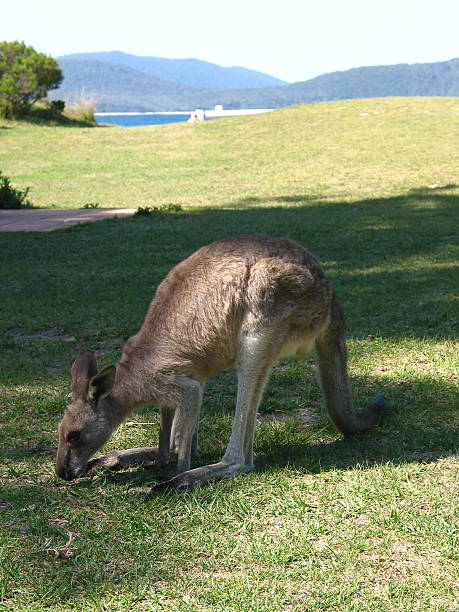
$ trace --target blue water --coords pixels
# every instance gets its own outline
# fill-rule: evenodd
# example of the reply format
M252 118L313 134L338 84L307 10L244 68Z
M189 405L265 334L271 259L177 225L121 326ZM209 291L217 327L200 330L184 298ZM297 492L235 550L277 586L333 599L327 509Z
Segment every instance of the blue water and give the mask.
M157 125L181 122L185 122L190 118L190 113L184 114L152 114L138 113L140 114L128 115L95 115L96 121L100 124L109 124L129 127L151 125Z

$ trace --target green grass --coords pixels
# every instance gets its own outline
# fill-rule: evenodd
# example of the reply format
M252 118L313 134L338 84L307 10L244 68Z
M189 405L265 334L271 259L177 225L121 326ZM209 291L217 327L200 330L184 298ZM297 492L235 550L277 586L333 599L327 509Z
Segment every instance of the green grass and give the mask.
M31 198L37 207L80 208L88 202L97 201L103 207L133 207L177 203L187 207L246 207L276 203L292 204L324 199L340 202L379 197L392 197L434 184L443 186L457 183L457 135L459 103L457 99L400 99L364 100L319 104L285 109L262 115L221 119L202 123L132 128L114 127L75 129L29 125L18 128L6 122L0 124L10 129L0 130L0 169L18 185L31 187Z
M288 109L262 116L156 128L74 128L8 124L0 133L0 169L22 188L32 186L31 199L37 206L81 206L90 201L105 206L183 206L175 212L104 221L47 233L0 233L1 277L0 362L0 610L92 610L317 611L453 611L459 608L458 373L457 315L459 195L457 130L459 102L451 99L400 99L339 102ZM347 316L351 374L356 404L363 405L383 391L393 407L382 426L358 439L343 440L323 417L314 363L283 361L276 367L262 403L255 444L257 471L187 493L173 493L146 503L128 491L156 478L155 470L130 469L114 474L107 473L67 484L53 475L57 425L68 399L70 365L82 344L97 350L101 366L117 360L123 340L138 329L156 286L173 265L204 243L232 234L257 232L296 238L319 256L335 286ZM202 464L220 459L229 435L235 392L234 373L221 373L207 386L201 428ZM154 408L146 408L118 431L108 449L155 444L159 418ZM313 425L302 422L303 413L313 417Z

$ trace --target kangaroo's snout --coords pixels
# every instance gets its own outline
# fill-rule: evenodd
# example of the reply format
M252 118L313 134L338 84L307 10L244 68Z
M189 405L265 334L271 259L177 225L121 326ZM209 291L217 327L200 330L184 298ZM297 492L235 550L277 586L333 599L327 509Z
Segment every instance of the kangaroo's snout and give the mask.
M59 457L56 463L55 472L58 477L62 479L67 481L71 481L77 478L86 472L87 468L87 462L83 467L82 465L76 466L72 466L71 458L69 451L62 461Z
M71 481L83 475L87 470L84 468L73 470L71 468L63 466L65 467L56 467L56 474L58 477L67 481Z

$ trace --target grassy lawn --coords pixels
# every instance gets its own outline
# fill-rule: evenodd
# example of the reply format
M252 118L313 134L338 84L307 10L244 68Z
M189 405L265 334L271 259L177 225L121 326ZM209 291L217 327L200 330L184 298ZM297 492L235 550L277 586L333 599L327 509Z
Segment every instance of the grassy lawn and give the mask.
M78 128L0 123L0 169L19 188L31 187L30 198L36 206L80 207L94 201L104 208L180 203L183 212L103 221L46 233L0 233L1 280L0 296L0 610L154 611L159 610L248 611L459 611L458 354L459 101L454 99L389 99L329 103L287 109L261 116L224 119L201 124L135 128ZM71 364L82 345L96 349L101 367L116 361L125 338L138 331L155 288L171 267L205 242L240 233L264 233L295 238L319 256L336 288L347 317L351 375L356 403L363 406L382 391L393 407L383 425L359 438L345 440L332 429L323 413L313 362L282 361L275 369L261 407L255 442L257 471L186 493L173 493L147 502L129 490L156 479L152 468L101 474L67 484L53 474L57 424L68 400ZM207 386L201 425L201 465L220 459L229 437L235 393L234 374L226 371ZM106 450L155 444L158 431L158 413L148 406L119 429Z
M311 105L280 110L264 115L227 118L201 123L131 128L111 127L68 128L31 125L19 127L13 123L0 120L0 169L19 187L31 187L30 200L39 207L80 208L88 203L99 203L102 208L130 207L174 203L189 207L228 207L291 203L323 199L339 202L368 198L396 196L432 184L445 185L458 183L458 165L457 134L459 103L457 99L400 99L363 100Z

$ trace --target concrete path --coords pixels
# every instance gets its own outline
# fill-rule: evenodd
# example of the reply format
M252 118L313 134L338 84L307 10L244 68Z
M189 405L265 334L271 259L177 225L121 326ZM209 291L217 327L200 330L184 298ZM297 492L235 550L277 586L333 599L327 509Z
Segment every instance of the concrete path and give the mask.
M69 209L65 210L43 209L24 209L20 210L0 210L0 232L37 231L51 231L60 228L93 221L114 217L122 217L134 214L135 209Z

